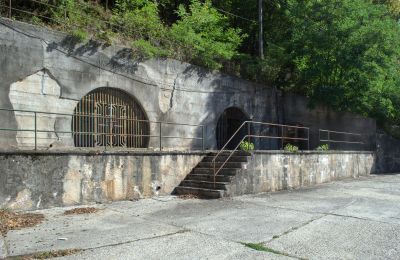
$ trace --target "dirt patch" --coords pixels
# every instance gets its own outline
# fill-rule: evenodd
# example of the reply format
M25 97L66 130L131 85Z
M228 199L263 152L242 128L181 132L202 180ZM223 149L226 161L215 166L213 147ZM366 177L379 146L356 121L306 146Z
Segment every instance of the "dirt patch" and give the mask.
M65 250L61 250L44 252L40 252L32 254L26 255L21 256L9 257L6 259L13 260L24 260L43 259L47 259L51 258L67 256L70 255L75 254L81 251L82 250L76 249L69 249Z
M179 195L178 198L185 200L194 199L198 199L200 198L196 195L192 194L186 194L184 195Z
M65 215L71 215L86 214L90 214L98 212L99 210L98 208L90 207L87 207L83 208L77 208L65 211L64 214Z
M14 230L26 228L35 226L41 223L44 219L44 215L40 214L28 213L20 213L14 212L7 210L0 210L0 230L1 234L6 235L9 230Z

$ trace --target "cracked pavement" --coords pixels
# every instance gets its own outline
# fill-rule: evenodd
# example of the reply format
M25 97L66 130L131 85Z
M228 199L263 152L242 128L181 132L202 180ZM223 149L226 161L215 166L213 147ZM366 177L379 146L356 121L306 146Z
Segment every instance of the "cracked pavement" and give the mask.
M358 179L350 179L297 190L246 196L216 200L184 200L174 197L161 197L136 201L125 201L108 204L94 205L102 210L93 214L64 216L63 212L72 207L41 210L47 220L35 227L21 230L10 231L5 239L9 256L23 255L39 252L66 249L84 249L79 253L62 258L67 259L400 259L400 175L377 175ZM241 243L261 243L267 248L272 249L275 253L255 250L245 246Z

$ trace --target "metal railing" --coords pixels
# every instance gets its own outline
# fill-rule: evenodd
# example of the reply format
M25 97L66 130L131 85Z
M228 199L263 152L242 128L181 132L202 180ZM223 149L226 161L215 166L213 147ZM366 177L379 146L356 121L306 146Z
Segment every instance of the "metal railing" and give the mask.
M274 140L280 139L283 148L283 140L300 141L306 141L308 151L310 148L310 129L307 127L289 125L269 123L264 122L248 121L244 121L241 125L215 156L212 161L214 173L214 185L216 177L236 151L237 151L239 147L244 140L248 139L250 143L251 138L270 139L276 139ZM280 130L280 136L264 135L259 135L251 134L251 127L252 125L275 127ZM306 130L306 137L302 138L303 137L292 137L284 136L285 132L284 129L301 129ZM245 126L247 126L247 134L243 136L233 150L227 149L228 145L235 139ZM228 157L223 162L219 168L216 167L217 159L225 152L230 152Z
M322 143L326 143L331 144L329 143L348 144L353 144L364 145L365 143L359 140L361 139L363 135L358 133L348 132L339 131L335 131L323 129L319 129L319 142ZM351 138L352 139L356 138L360 139L356 141L352 141L342 140L347 138ZM339 138L332 136L334 135L338 135L342 137L341 139L337 139Z
M101 118L105 120L116 119L106 115L95 115L97 114L87 115L60 113L38 111L15 109L0 108L0 112L7 112L14 113L15 118L27 116L33 120L31 128L9 127L0 127L0 132L8 132L33 133L33 136L24 137L33 139L33 150L38 150L39 144L39 139L52 139L47 135L54 134L58 139L60 135L65 134L70 141L74 141L74 137L78 135L85 135L95 140L100 138L101 140L105 136L108 141L107 143L101 142L101 145L96 144L96 141L92 141L91 146L72 146L74 147L85 148L92 147L108 149L114 147L125 149L129 148L129 147L122 145L120 141L116 142L120 145L113 145L115 139L125 139L129 137L134 138L142 137L149 138L148 145L153 137L159 139L153 143L158 143L158 149L163 151L163 141L166 139L176 139L181 141L184 140L193 140L197 142L201 142L199 150L205 150L205 126L200 124L193 124L169 122L156 121L122 118L120 119L144 122L151 124L155 124L156 126L153 131L149 128L148 133L142 133L138 134L134 133L122 133L120 132L114 133L113 130L105 132L72 131L57 130L55 122L53 124L52 129L43 129L39 127L40 119L42 119L42 124L48 123L49 121L43 122L43 117L50 117L55 120L60 120L67 117L67 122L71 128L74 117L88 117ZM199 132L198 129L201 131L200 136L195 136L163 135L163 129L171 130L168 126L177 127L184 127L186 131L188 127L194 129L188 132ZM46 136L39 138L39 134L45 134ZM156 132L159 134L150 134L150 132ZM173 129L174 132L181 132ZM179 145L174 145L175 149ZM130 147L134 149L139 147Z

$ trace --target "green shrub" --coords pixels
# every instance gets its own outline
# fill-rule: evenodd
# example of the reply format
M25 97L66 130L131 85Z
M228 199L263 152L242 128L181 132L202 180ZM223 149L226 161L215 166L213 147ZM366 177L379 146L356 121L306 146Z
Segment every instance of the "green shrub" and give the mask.
M241 150L245 151L249 151L247 152L254 150L254 143L246 141L242 141L240 144L240 146Z
M71 36L75 39L80 42L83 42L88 39L89 36L87 32L83 30L79 29L75 29L77 30L72 30L70 33Z
M159 47L155 46L148 41L141 39L138 40L132 42L132 49L134 53L136 53L143 58L166 57L167 57L169 53L165 50Z
M293 145L289 143L284 147L284 149L285 151L295 153L299 151L299 147L295 145Z
M319 145L316 149L316 150L321 151L328 151L329 149L329 144L321 144L323 145Z

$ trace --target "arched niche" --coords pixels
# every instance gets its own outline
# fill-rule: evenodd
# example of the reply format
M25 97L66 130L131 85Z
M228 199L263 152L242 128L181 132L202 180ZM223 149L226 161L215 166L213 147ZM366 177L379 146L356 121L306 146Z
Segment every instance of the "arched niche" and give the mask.
M148 118L143 108L136 99L124 91L114 88L102 87L94 90L90 92L81 99L75 108L72 123L72 129L75 147L105 147L148 148L150 130Z

